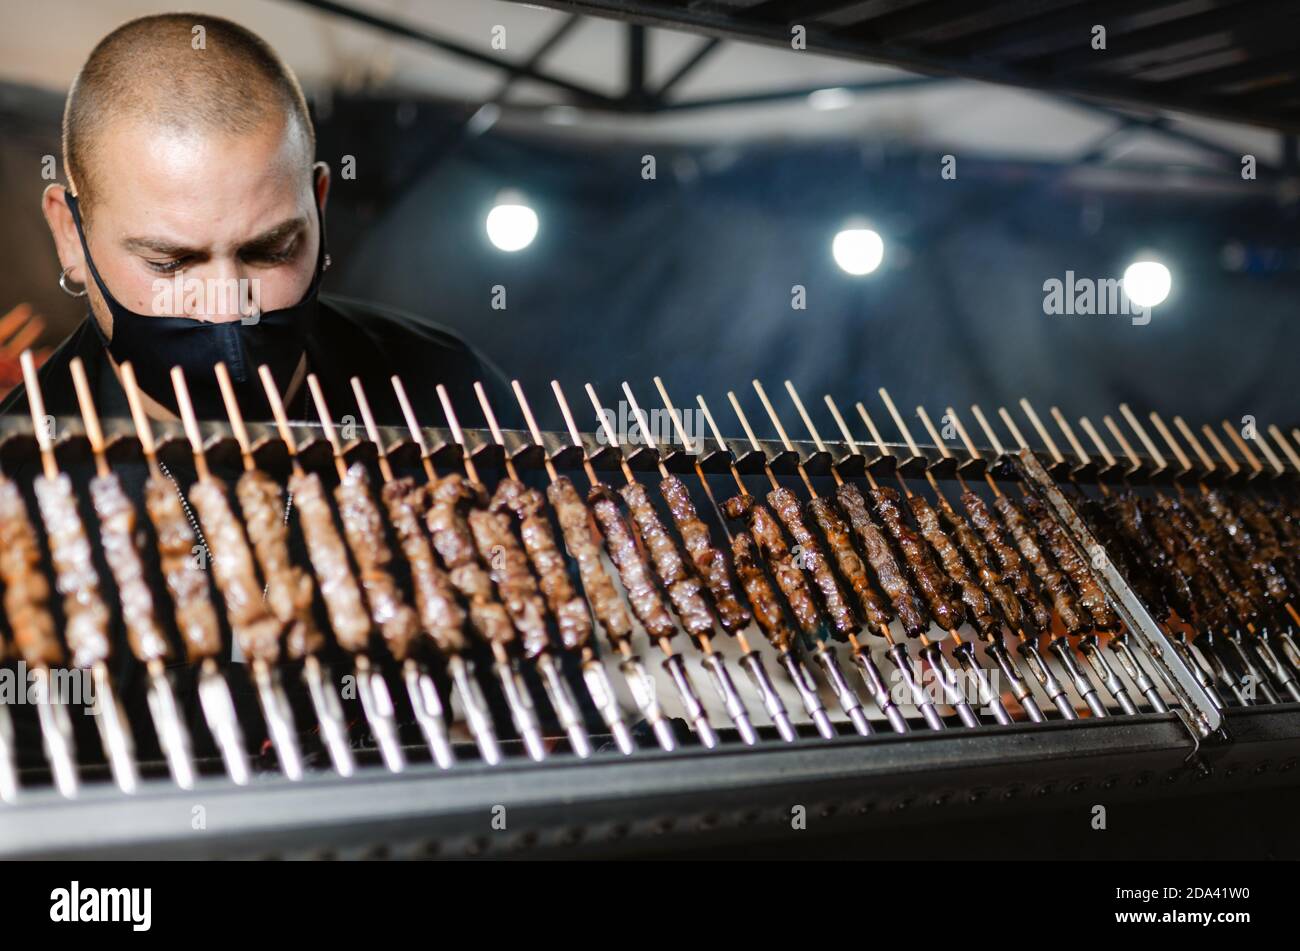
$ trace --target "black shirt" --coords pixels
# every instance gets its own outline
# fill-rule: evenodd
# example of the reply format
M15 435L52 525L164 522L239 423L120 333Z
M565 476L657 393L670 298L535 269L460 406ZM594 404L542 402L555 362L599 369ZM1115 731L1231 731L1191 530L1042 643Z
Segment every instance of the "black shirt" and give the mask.
M350 378L359 376L380 425L406 425L389 380L395 374L401 377L420 422L427 426L446 426L435 386L444 384L465 426L480 426L481 417L472 384L481 379L499 412L513 419L502 399L509 392L501 373L451 332L391 309L330 295L321 295L317 320L304 344L310 371L318 376L332 415L357 414ZM69 366L74 356L82 359L101 418L130 418L128 402L90 317L61 344L37 372L48 415L81 418ZM96 559L102 595L112 610L113 657L110 666L136 736L138 751L146 757L157 750L143 698L143 668L130 654L119 611L115 610L116 590L98 538L96 517L88 501L87 484L95 473L89 459L60 453L60 465L74 483ZM137 522L147 535L143 548L158 618L178 647L169 598L158 570L152 528L142 513ZM193 675L178 651L172 673L199 752L208 751L194 690ZM148 467L137 457L113 458L112 469L141 513ZM38 536L43 536L31 481L40 471L37 459L7 460L3 472L23 490ZM38 733L31 710L21 710L17 720L20 758L30 766L40 762ZM255 740L262 735L260 723L247 717L254 708L245 677L228 677L237 696L246 739ZM168 454L167 473L184 494L197 478L187 452ZM314 421L318 418L305 384L285 411L295 420ZM19 385L0 404L0 414L29 413L25 388ZM231 487L239 475L238 460L209 459L214 474ZM88 722L74 722L82 761L98 743ZM291 547L294 563L306 564L307 556L295 517L291 521ZM305 702L299 684L289 683L290 702L301 709ZM56 593L49 604L57 625L62 629L62 607ZM319 597L316 606L323 628L325 621ZM336 662L346 670L347 660L336 656Z
M504 379L498 370L452 333L436 325L421 322L402 312L342 297L321 294L317 320L305 342L309 371L317 374L332 414L355 413L355 401L350 384L351 377L359 375L379 424L400 425L405 424L390 383L391 375L400 375L423 425L444 425L435 387L439 382L447 386L454 408L478 420L478 404L471 386L479 379L487 386L499 413L503 412ZM69 369L71 359L81 356L102 417L130 417L126 399L89 316L37 371L47 412L55 417L80 415ZM316 419L305 385L286 409L293 419ZM25 387L19 385L0 404L0 413L28 413Z

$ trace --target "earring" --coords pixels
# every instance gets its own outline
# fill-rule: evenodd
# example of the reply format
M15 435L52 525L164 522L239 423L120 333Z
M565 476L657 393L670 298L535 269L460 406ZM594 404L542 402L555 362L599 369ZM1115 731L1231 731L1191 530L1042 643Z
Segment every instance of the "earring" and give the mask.
M69 266L64 268L59 277L58 283L60 287L65 293L74 298L82 298L87 296L88 292L85 285L81 285L79 290L75 290L69 286L68 275L73 267Z

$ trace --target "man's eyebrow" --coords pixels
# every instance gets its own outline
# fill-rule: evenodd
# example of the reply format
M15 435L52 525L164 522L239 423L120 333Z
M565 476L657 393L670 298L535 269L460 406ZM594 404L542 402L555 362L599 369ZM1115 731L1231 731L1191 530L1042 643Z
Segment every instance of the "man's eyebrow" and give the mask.
M131 237L123 240L122 245L126 250L136 252L148 252L171 257L184 257L200 253L195 249L161 238L139 237Z
M240 247L247 248L255 248L271 246L306 229L307 221L305 217L300 216L282 222L243 243Z
M146 237L130 237L122 240L122 245L126 250L134 252L145 252L172 257L185 257L208 253L204 250L190 247L164 238ZM299 216L282 222L270 228L241 244L241 248L254 248L270 246L305 229L307 221L305 217Z

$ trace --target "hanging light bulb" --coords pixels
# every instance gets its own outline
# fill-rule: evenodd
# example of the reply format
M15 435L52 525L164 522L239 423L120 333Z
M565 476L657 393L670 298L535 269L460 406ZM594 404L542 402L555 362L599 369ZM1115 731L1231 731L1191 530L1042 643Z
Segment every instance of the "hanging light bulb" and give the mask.
M495 247L502 251L513 253L527 248L534 240L539 228L539 220L537 214L525 201L522 195L516 191L508 190L500 192L493 208L488 213L485 224L489 239Z

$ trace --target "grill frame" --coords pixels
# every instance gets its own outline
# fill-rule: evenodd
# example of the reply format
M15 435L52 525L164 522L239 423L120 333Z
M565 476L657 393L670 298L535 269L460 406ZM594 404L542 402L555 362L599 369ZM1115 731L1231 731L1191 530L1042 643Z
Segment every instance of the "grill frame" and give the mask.
M735 743L716 750L644 751L629 759L614 753L583 762L568 755L537 764L518 759L493 767L467 764L449 773L421 765L395 776L376 766L348 779L316 773L297 783L269 776L242 788L220 778L202 779L192 791L177 790L167 780L147 781L135 796L123 796L107 785L86 789L77 801L38 791L0 811L0 859L217 858L388 857L591 857L766 840L790 844L792 807L805 806L809 830L838 834L867 833L939 823L1025 821L1026 814L1072 810L1085 817L1090 805L1157 801L1194 808L1200 796L1294 787L1300 780L1300 703L1227 712L1233 745L1203 748L1199 761L1187 761L1194 746L1173 714L1147 714L1119 719L874 736L744 748ZM198 832L191 826L196 803L206 808L210 827ZM506 830L492 829L493 805L506 806Z

